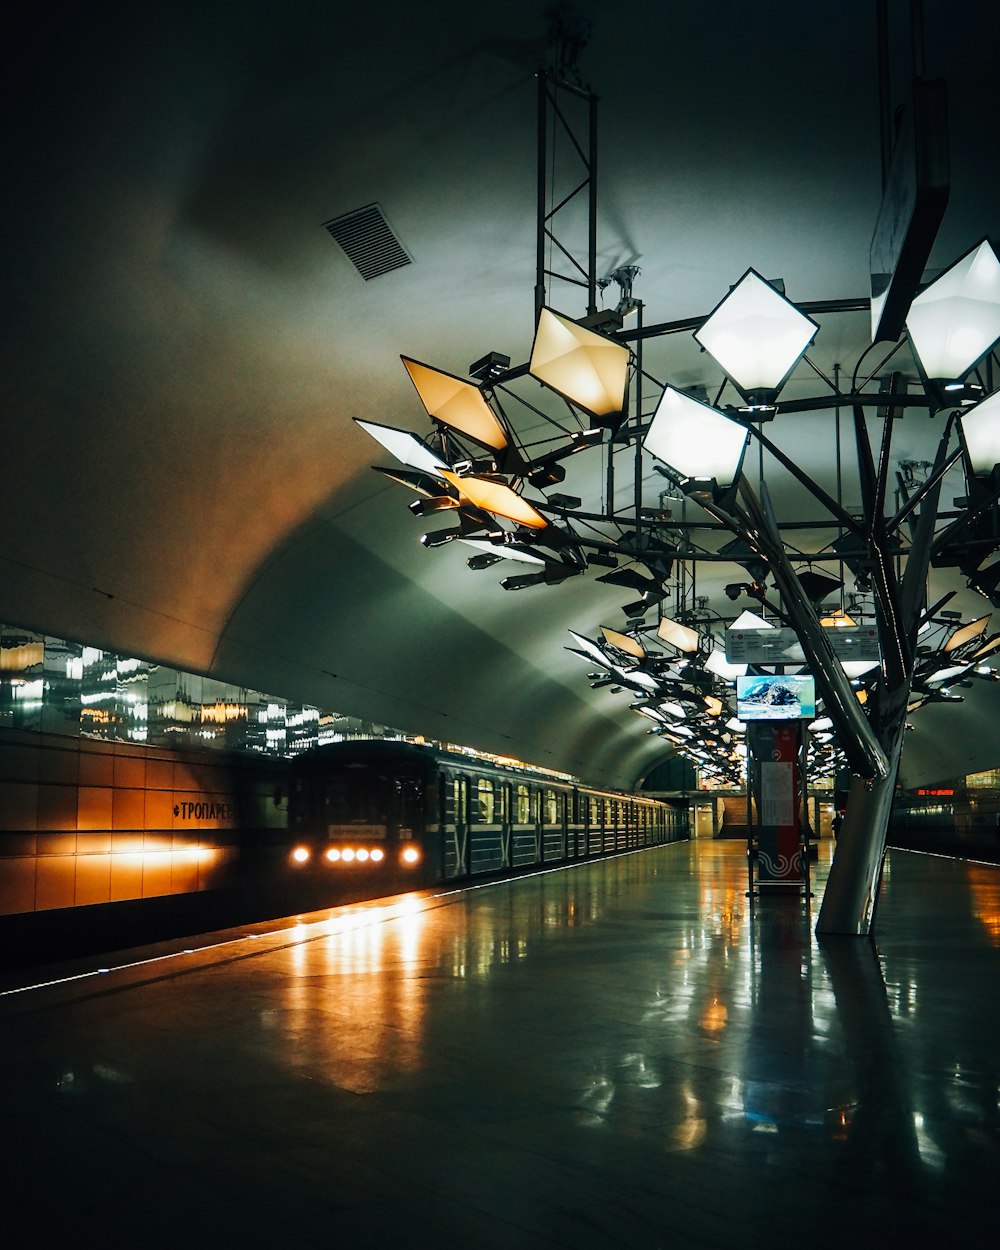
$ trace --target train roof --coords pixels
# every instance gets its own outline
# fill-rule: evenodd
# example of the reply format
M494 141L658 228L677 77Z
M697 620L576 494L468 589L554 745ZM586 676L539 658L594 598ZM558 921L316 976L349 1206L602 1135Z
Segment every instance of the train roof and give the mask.
M576 777L511 759L482 752L430 743L418 743L403 739L347 739L310 748L293 758L293 768L300 763L307 766L312 762L337 757L389 758L433 761L439 764L445 763L485 772L499 772L548 786L570 786L593 794L654 800L649 796L587 786Z

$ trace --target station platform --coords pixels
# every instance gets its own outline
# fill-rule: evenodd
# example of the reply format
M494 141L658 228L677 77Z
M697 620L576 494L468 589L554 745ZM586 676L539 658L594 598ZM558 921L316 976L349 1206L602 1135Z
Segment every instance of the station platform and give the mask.
M746 849L738 843L699 840L459 891L430 890L9 976L0 983L0 1107L5 1221L24 1244L168 1247L549 1248L938 1246L993 1232L1000 1161L1000 868L893 850L888 858L874 939L817 939L813 932L832 845L821 843L811 897L747 898Z

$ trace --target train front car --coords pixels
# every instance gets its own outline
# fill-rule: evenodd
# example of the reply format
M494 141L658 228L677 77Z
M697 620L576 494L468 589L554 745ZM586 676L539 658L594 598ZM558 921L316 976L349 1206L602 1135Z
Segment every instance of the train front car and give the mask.
M436 784L437 768L433 752L415 745L377 741L350 741L318 747L299 755L292 761L289 812L292 863L300 867L378 876L390 887L411 888L434 879L440 870L428 842L438 834L436 826L428 826L428 816L437 810Z

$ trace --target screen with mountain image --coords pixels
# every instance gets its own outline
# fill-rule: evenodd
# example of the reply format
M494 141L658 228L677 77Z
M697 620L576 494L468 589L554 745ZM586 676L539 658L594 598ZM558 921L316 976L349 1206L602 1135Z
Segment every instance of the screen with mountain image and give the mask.
M739 720L811 719L816 713L815 681L811 675L757 675L737 678L737 716Z

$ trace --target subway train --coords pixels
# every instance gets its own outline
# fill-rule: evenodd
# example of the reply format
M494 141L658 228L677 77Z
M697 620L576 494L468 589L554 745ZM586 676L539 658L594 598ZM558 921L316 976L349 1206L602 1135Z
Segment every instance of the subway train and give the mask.
M352 740L313 748L293 758L289 771L289 861L303 871L378 874L389 886L427 884L576 861L681 840L689 836L687 811L650 798L589 789L552 774L504 762L406 742Z
M894 801L887 841L891 846L964 858L1000 862L1000 788L970 786L960 782L955 785L898 792Z

